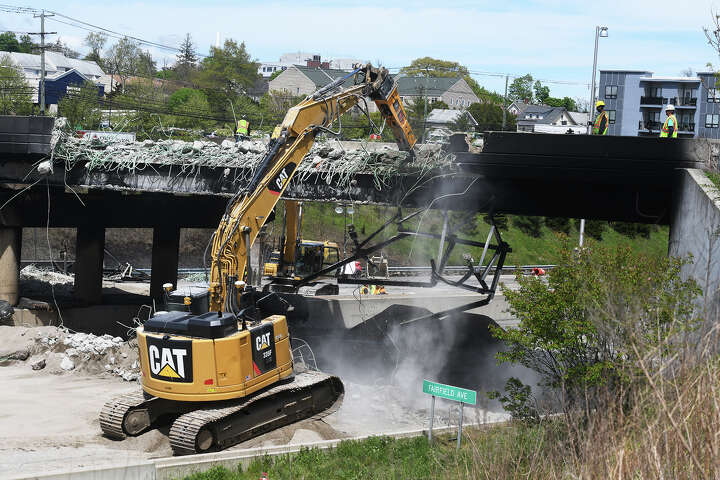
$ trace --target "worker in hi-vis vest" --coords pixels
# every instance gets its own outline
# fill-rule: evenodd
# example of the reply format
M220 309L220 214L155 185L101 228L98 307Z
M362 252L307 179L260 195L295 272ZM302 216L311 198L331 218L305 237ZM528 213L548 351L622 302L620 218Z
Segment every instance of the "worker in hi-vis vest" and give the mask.
M235 134L236 142L241 138L248 138L250 129L249 123L244 115L241 120L237 121Z
M673 104L668 104L665 109L667 117L662 127L660 135L661 138L677 138L678 134L678 127L677 120L675 116L675 108Z
M596 104L596 109L598 114L593 124L592 133L594 135L607 135L608 126L609 122L607 112L604 110L605 104L603 101L598 101Z

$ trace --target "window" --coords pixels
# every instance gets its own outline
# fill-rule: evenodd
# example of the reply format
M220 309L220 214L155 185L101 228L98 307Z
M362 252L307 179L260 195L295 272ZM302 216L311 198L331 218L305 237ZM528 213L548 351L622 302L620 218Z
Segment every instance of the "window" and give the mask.
M609 85L605 87L605 98L608 99L613 99L617 98L617 95L618 87L613 85Z
M659 98L657 97L662 97L662 88L660 87L648 87L647 90L647 96L650 97L654 97Z
M718 95L717 88L709 88L708 91L707 97L707 101L710 103L715 103L720 102L720 98Z
M616 110L608 110L608 120L609 124L615 124L616 118Z
M706 115L705 126L707 128L717 128L720 124L720 115L716 114L708 114Z

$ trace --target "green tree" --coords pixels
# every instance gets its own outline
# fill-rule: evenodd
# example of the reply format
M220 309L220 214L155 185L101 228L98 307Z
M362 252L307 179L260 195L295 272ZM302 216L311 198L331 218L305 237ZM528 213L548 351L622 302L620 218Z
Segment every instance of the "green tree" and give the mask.
M181 88L172 94L168 101L168 107L174 115L173 120L173 125L181 128L202 129L208 128L216 123L215 119L210 118L212 115L209 103L203 91L189 88Z
M179 52L176 57L177 60L174 69L176 73L176 78L182 81L189 82L197 67L197 61L198 59L195 46L192 40L190 33L187 33L182 43L179 48Z
M458 116L456 120L449 125L452 130L458 132L470 132L475 130L475 125L464 111L462 114Z
M497 104L489 103L473 103L466 109L478 123L478 131L501 131L503 122L503 108ZM513 131L516 129L516 117L510 113L506 111L506 130Z
M236 95L253 86L258 78L257 69L258 64L252 61L250 56L246 49L244 42L239 44L234 39L227 39L222 48L211 47L210 56L204 58L201 63L201 70L198 77L198 82L201 86L224 90L228 94Z
M147 51L139 51L137 59L137 64L135 68L135 75L146 77L154 77L157 71L156 64L150 52L146 50Z
M84 59L87 60L96 62L99 66L103 66L102 52L105 46L108 37L103 33L95 32L91 32L86 35L83 43L90 49Z
M552 230L557 233L561 233L566 235L570 233L571 226L568 218L556 217L545 217L544 221L546 226Z
M5 32L0 34L0 51L13 52L20 52L20 46L18 40L13 32Z
M25 80L23 73L13 63L9 55L5 54L0 54L0 115L27 115L31 114L33 110L32 95L32 90Z
M527 100L532 103L533 99L533 92L532 88L533 84L533 79L532 75L528 74L524 76L516 78L512 81L508 88L508 97L510 101L520 100L519 101Z
M513 217L513 224L524 233L530 236L535 238L539 238L542 236L542 232L543 218L535 216L524 216L520 215Z
M450 107L440 99L435 101L429 100L426 107L426 102L421 90L420 96L416 97L407 105L405 107L408 119L415 134L418 139L422 137L425 126L425 114L429 115L435 108L443 109L447 109Z
M550 90L548 86L543 86L539 80L534 83L533 89L535 93L535 100L544 105L550 96Z
M571 98L566 96L561 99L557 98L551 97L546 98L544 102L547 105L555 107L563 107L569 111L579 111L576 102Z
M19 42L19 52L24 53L31 54L36 47L29 34L25 34L20 37Z
M442 60L429 57L421 57L413 60L410 65L400 69L400 73L410 76L423 76L427 75L433 77L454 77L465 76L469 74L468 69L457 62Z
M125 90L128 77L137 75L141 51L139 43L127 37L123 37L114 45L107 50L103 62L104 66L110 74L112 79L115 77L119 80L121 92Z
M492 103L498 105L504 105L504 98L502 94L492 91L488 90L482 86L474 79L467 74L464 78L477 97L481 100L481 103Z
M517 275L518 288L501 287L510 307L510 311L520 322L517 328L493 328L493 334L507 345L507 349L496 356L502 362L519 363L539 373L541 384L560 392L564 409L569 409L582 402L583 406L595 407L593 391L596 387L617 387L636 367L630 359L636 358L637 350L642 355L655 345L694 325L693 300L700 292L694 281L681 279L680 270L684 262L678 259L633 252L629 247L607 248L589 241L587 248L575 249L566 239L557 265L545 278ZM672 341L656 354L672 356Z
M61 98L58 103L58 115L66 118L70 127L78 129L93 129L98 127L101 119L101 111L99 103L99 91L97 86L89 82L85 82L81 87L68 87L68 91L66 95Z

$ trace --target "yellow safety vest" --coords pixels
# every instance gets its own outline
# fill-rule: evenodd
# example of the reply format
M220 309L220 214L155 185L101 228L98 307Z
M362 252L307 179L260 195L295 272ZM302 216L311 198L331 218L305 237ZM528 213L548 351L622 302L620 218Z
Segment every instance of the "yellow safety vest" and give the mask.
M609 118L607 112L603 111L597 116L593 126L592 133L594 135L607 135L607 133L609 122ZM600 133L600 127L603 116L604 116L606 121L605 125L605 129Z
M238 134L240 134L247 135L249 130L249 123L248 121L243 119L244 120L239 120L237 123L237 130Z
M672 119L674 129L671 138L677 138L678 134L678 125L677 120L674 114L667 117L662 127L660 135L661 138L667 138L669 131L668 123Z

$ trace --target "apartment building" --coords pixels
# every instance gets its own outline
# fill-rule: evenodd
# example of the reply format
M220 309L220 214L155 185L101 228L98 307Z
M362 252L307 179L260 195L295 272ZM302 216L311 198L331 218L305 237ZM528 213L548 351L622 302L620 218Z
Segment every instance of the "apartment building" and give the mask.
M694 76L675 77L655 76L650 71L618 70L601 70L598 95L598 99L605 102L609 118L609 135L635 136L659 136L661 128L666 118L665 106L669 103L674 105L679 127L678 136L686 138L720 138L720 88L713 72L701 72Z

